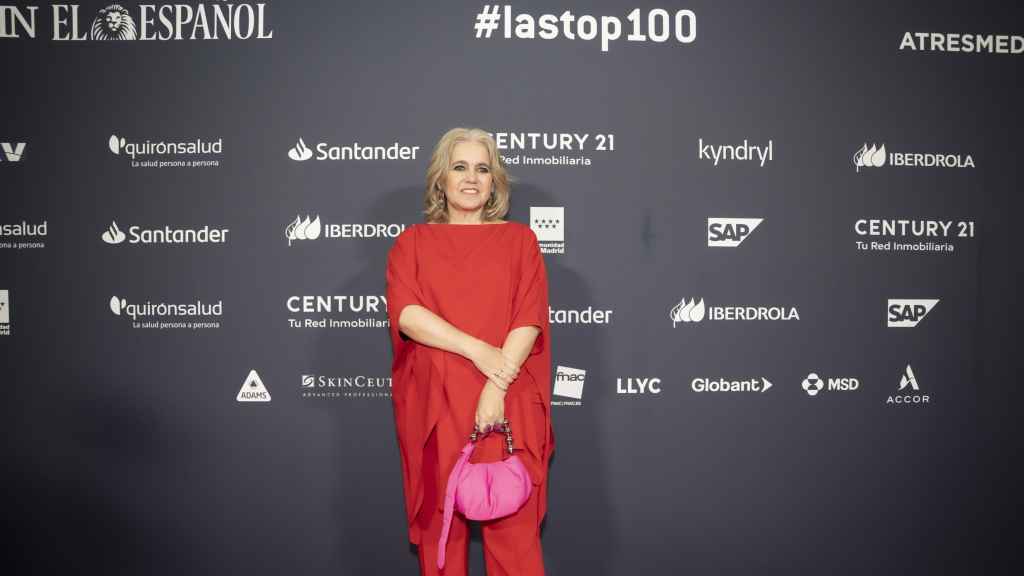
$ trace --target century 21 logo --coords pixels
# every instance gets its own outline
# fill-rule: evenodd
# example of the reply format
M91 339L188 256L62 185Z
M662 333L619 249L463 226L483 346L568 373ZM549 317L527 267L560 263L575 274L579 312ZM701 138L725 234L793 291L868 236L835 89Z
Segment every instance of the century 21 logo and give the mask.
M939 301L939 299L889 299L887 310L887 327L915 327L924 318Z
M737 247L752 233L763 220L763 218L707 218L708 247Z

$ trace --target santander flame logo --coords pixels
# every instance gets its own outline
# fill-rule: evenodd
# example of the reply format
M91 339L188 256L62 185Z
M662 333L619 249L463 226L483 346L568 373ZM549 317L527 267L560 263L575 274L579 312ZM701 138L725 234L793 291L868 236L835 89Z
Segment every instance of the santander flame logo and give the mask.
M858 173L861 167L881 167L885 165L887 158L886 150L884 143L879 147L873 144L869 149L866 143L853 155L853 162Z
M121 244L126 238L125 234L121 231L114 220L111 226L106 231L102 233L101 237L103 241L109 244Z
M706 310L705 304L703 299L698 300L695 298L689 301L685 297L670 310L670 318L673 323L673 329L677 322L699 322L703 320L705 316Z
M302 138L299 138L298 143L288 151L288 155L292 160L299 161L305 161L310 159L313 155L312 150L306 146Z
M300 220L299 216L286 227L286 236L290 247L293 240L315 240L319 238L322 230L319 214L312 222L309 217Z

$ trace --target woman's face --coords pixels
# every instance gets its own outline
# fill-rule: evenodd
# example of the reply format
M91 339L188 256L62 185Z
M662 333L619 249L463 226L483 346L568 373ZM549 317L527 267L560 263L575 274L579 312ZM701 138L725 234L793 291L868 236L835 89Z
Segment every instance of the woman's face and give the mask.
M478 142L459 142L453 148L450 163L444 183L444 190L450 211L454 209L467 212L481 211L490 197L493 188L491 168L487 148Z

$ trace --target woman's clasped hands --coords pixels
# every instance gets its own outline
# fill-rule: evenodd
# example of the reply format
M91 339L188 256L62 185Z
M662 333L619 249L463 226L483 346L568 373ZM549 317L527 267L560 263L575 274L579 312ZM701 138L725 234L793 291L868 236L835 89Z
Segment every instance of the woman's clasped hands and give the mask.
M474 350L470 358L479 371L485 375L488 379L480 394L476 411L475 420L478 430L485 434L498 426L504 419L504 399L507 390L519 375L519 366L505 355L502 350L485 342L482 343Z

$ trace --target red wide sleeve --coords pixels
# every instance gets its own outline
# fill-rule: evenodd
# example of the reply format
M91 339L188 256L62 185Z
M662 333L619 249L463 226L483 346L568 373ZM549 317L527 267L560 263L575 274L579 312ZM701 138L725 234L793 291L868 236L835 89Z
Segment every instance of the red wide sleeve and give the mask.
M520 276L514 297L512 320L509 331L522 326L536 326L540 331L530 352L530 356L538 354L544 350L549 314L547 275L544 260L540 251L536 236L532 229L526 228L523 237L521 256Z
M386 300L390 330L396 360L400 358L409 338L399 330L398 320L402 311L406 306L414 304L426 307L422 292L416 280L417 269L415 227L411 227L398 236L387 257L386 281Z

